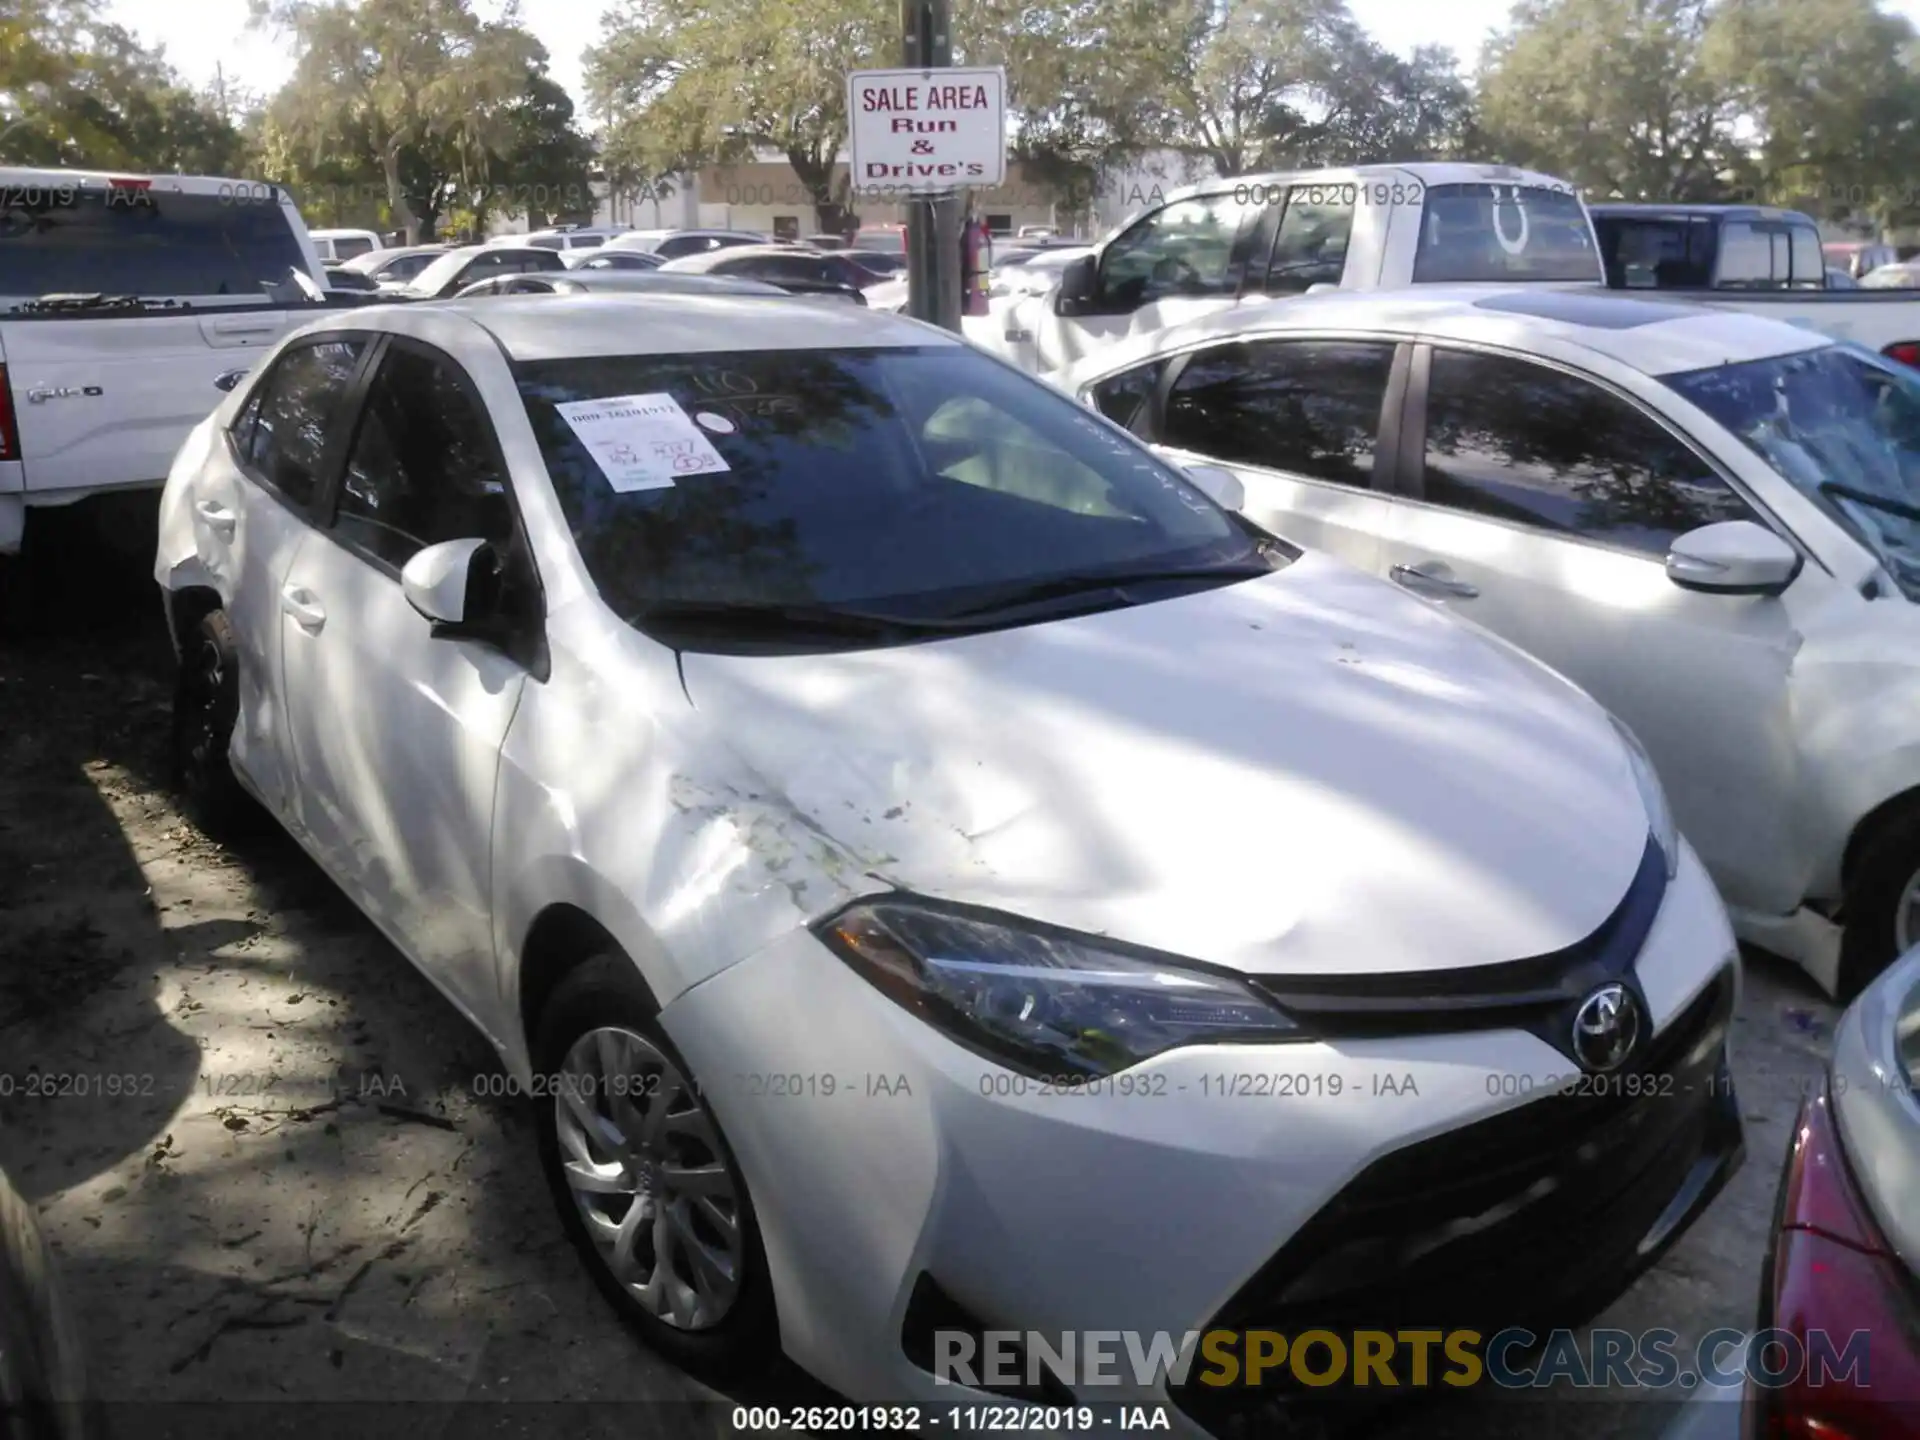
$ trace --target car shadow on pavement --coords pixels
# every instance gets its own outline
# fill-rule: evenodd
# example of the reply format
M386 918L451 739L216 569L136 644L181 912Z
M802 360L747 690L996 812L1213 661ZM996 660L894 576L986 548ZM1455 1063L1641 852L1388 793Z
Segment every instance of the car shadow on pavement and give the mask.
M182 815L166 782L172 661L156 594L134 544L95 545L70 535L39 633L0 646L0 1161L39 1210L87 1342L95 1389L117 1434L512 1435L720 1435L732 1412L720 1395L644 1348L611 1314L566 1240L536 1161L531 1118L488 1046L277 827L218 844ZM770 1404L833 1398L778 1360L765 1380L733 1389L739 1403Z

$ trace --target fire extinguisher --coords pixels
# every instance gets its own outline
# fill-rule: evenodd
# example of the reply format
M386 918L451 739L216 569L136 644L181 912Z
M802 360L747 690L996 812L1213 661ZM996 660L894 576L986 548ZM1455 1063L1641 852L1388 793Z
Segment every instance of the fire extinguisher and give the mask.
M984 316L988 314L988 267L986 261L989 238L985 221L977 216L967 222L962 234L962 253L961 274L963 290L963 314L967 316Z

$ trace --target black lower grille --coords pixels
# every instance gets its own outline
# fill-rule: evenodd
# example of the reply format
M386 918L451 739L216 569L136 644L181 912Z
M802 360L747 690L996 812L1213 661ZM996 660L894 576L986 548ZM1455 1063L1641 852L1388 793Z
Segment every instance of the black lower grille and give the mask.
M1592 1081L1588 1090L1551 1096L1384 1156L1359 1175L1290 1240L1210 1322L1209 1328L1274 1330L1291 1337L1308 1330L1478 1330L1484 1337L1516 1325L1536 1332L1583 1323L1619 1293L1700 1210L1740 1158L1740 1124L1724 1055L1736 984L1729 968L1662 1031L1631 1070ZM1192 1418L1220 1436L1285 1433L1339 1401L1338 1387L1290 1394L1278 1372L1268 1373L1278 1383L1253 1392L1187 1384L1173 1398Z

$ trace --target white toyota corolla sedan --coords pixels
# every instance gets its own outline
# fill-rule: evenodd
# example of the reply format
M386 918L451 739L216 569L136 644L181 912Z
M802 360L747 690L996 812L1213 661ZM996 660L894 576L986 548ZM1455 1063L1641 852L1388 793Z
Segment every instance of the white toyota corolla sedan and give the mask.
M1920 372L1892 358L1777 320L1636 297L1493 287L1311 296L1198 321L1117 347L1060 382L1180 462L1228 466L1244 486L1248 515L1290 539L1373 572L1519 645L1582 687L1641 736L1669 791L1678 823L1718 883L1741 937L1798 961L1827 990L1849 996L1920 939L1920 467Z
M691 1364L748 1363L780 1347L847 1397L899 1404L979 1399L931 1374L940 1332L1503 1324L1597 1308L1699 1214L1742 1153L1723 1045L1739 979L1729 921L1634 740L1571 683L1390 585L1277 540L1233 513L1230 476L1177 471L1108 420L942 332L891 316L750 297L544 297L352 310L288 338L191 436L168 477L156 571L181 657L177 763L203 807L261 803L493 1043L540 1113L541 1154L567 1225L614 1304L660 1349ZM1184 1425L1225 1427L1235 1396L1131 1375L1080 1400L1173 1400Z

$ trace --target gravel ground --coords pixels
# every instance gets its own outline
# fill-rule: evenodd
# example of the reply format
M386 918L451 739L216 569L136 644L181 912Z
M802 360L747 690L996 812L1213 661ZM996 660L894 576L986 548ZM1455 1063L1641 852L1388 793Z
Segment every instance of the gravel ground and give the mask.
M654 1357L612 1319L565 1242L534 1163L531 1127L517 1103L495 1097L503 1075L487 1046L286 838L269 834L226 849L181 816L164 780L171 658L142 564L99 552L73 568L57 634L0 648L0 1160L39 1209L88 1334L96 1381L121 1434L271 1433L297 1427L358 1434L731 1434L726 1410L674 1404L715 1394ZM1706 1218L1598 1323L1698 1334L1749 1322L1778 1171L1799 1099L1823 1058L1834 1014L1788 966L1753 956L1736 1032L1735 1068L1748 1121L1748 1162ZM1403 1413L1381 1436L1628 1437L1661 1433L1677 1395L1559 1393L1550 1402L1480 1395ZM746 1401L806 1396L807 1384L782 1370Z

